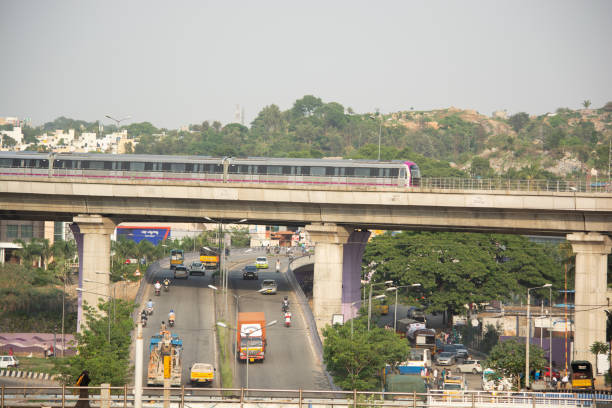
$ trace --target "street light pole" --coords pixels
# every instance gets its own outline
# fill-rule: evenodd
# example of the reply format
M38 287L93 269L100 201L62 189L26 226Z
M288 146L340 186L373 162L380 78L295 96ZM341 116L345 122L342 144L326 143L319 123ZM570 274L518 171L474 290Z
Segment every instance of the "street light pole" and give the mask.
M387 288L387 291L391 291L391 290L395 291L395 296L394 317L394 331L396 331L397 316L398 296L398 290L401 288L414 287L418 287L422 285L419 283L415 283L415 284L399 286Z
M388 280L388 281L376 283L371 283L370 286L369 290L368 307L368 323L367 328L369 332L370 330L371 311L372 301L372 288L374 285L378 285L382 284L387 285L393 284L393 280ZM379 296L374 297L378 299L382 298ZM382 295L382 297L387 297L383 295Z
M551 334L552 328L550 323L552 323L552 287L549 287L549 312L550 310L549 317L549 380L553 381L552 380L552 339Z
M525 352L526 356L525 361L525 386L528 390L530 383L529 373L530 357L530 325L530 291L534 289L549 288L553 285L549 283L542 286L527 289L527 322L526 339Z

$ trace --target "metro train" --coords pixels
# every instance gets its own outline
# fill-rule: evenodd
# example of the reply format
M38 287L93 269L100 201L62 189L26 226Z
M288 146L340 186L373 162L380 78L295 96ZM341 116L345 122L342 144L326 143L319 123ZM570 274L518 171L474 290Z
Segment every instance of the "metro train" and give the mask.
M207 181L230 182L346 185L419 187L421 177L419 167L412 161L391 161L323 159L275 158L249 157L245 158L197 156L125 155L86 153L39 153L27 152L0 152L0 175L13 175L59 177L70 177L183 181Z

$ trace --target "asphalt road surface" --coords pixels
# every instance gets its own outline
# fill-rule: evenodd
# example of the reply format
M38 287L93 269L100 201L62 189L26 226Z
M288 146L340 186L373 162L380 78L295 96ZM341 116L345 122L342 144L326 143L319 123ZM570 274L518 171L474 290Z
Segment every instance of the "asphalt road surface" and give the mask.
M162 291L160 296L155 296L153 286L149 285L143 298L143 305L150 297L154 303L154 313L149 317L147 327L143 329L144 348L143 363L143 385L146 386L147 372L149 357L149 341L152 335L159 333L162 320L168 323L168 313L172 308L176 315L175 328L168 328L173 334L177 334L183 342L182 375L182 384L189 385L190 366L195 362L211 363L216 366L215 352L214 319L214 307L212 290L207 287L211 282L211 274L207 272L205 276L190 276L186 279L173 279L173 272L169 268L169 260L161 261L161 267L153 272L153 283L158 278L161 282L166 276L172 281L169 292ZM189 265L196 258L196 254L186 254L185 264ZM216 381L212 386L216 387L220 385Z
M329 390L330 386L323 369L316 356L303 311L309 305L300 305L286 277L287 258L281 255L281 273L275 273L275 263L278 256L268 255L269 269L259 269L259 280L243 280L241 269L250 260L245 260L236 266L230 273L230 287L235 295L239 296L239 311L246 312L264 311L267 323L277 319L277 324L267 328L268 346L264 362L250 363L248 366L249 388ZM275 279L279 289L276 295L264 295L257 292L264 279ZM281 306L284 295L289 297L292 320L290 327L285 327ZM246 387L246 378L247 364L238 361L234 383ZM254 262L254 258L262 254L254 253L250 263Z

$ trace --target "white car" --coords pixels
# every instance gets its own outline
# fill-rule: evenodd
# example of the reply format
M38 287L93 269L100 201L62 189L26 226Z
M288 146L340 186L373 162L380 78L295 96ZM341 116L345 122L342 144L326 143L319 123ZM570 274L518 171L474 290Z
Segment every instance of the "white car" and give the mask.
M188 279L189 273L187 267L183 265L177 265L174 270L174 278L177 279L181 278L184 279Z
M3 355L5 356L0 356L0 369L5 369L9 367L16 367L19 365L19 361L13 356L7 355Z
M471 373L475 374L482 373L483 369L480 360L464 360L463 364L458 364L457 366L459 371L463 373Z

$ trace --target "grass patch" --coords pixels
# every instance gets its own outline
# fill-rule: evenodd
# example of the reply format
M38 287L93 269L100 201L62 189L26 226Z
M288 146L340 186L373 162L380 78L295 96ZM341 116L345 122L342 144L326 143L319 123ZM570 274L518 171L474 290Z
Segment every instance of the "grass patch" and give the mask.
M28 357L18 356L17 358L19 361L19 367L14 370L21 371L28 371L44 373L53 374L57 374L58 372L55 368L54 364L54 360L62 360L62 357L52 358L33 357L29 358Z
M229 349L228 343L228 336L231 336L232 332L230 329L217 326L217 332L219 348L220 359L219 360L220 367L221 377L223 388L233 388L233 376L231 360L232 356Z

